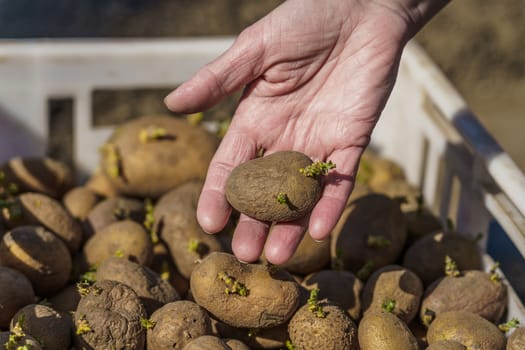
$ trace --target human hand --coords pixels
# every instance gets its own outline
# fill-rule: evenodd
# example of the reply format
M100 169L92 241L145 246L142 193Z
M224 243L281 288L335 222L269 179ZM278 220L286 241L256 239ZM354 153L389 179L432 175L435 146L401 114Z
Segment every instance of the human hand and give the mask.
M225 182L234 166L255 158L259 149L264 149L266 155L281 150L296 150L304 153L314 160L332 160L338 167L325 180L325 187L321 198L309 216L293 222L275 224L268 235L270 224L241 215L232 240L233 253L241 260L249 262L257 260L264 249L267 260L275 264L282 264L291 257L307 227L313 239L322 240L328 236L340 217L352 189L359 160L393 86L401 53L405 43L428 18L447 2L440 0L361 1L357 0L288 0L261 20L242 32L229 50L203 68L191 79L167 96L165 103L173 111L189 113L209 108L226 96L246 86L231 124L210 165L197 210L198 221L206 232L216 233L226 225L231 209L225 197Z

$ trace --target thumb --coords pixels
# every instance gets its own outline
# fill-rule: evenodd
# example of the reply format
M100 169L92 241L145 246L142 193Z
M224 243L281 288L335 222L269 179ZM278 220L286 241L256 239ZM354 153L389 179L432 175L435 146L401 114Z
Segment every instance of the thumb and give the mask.
M169 110L176 112L189 113L201 111L211 107L219 102L226 96L238 90L257 78L263 71L262 67L264 48L262 37L256 28L251 27L241 33L230 48L219 57L202 68L190 79L169 94L164 101Z

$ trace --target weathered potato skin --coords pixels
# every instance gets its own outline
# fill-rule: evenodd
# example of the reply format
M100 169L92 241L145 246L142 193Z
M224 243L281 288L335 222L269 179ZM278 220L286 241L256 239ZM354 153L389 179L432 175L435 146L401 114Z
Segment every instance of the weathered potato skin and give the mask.
M508 298L507 293L507 288L503 282L491 280L490 274L477 270L463 271L460 277L444 277L436 281L429 286L425 292L421 307L420 317L423 321L426 310L431 310L432 314L437 315L443 312L450 311L468 311L477 314L494 323L498 322L501 318L506 307Z
M45 349L58 350L69 349L71 342L71 329L72 327L70 319L62 315L55 310L47 306L38 304L33 304L25 306L14 315L10 327L12 331L19 319L23 318L22 327L24 332L41 341Z
M183 350L231 350L231 348L221 339L217 337L210 335L204 335L196 339L191 342L184 347Z
M25 225L42 226L57 235L66 245L73 255L80 247L83 237L83 233L79 224L67 211L60 202L44 194L28 192L18 196L17 202L20 206L22 213L21 217L12 221L6 221L9 226L13 227Z
M42 350L42 347L38 341L32 337L28 335L25 335L15 343L13 349L19 349ZM12 333L10 331L6 331L4 332L0 332L0 344L6 344L9 340L9 338ZM23 346L27 346L24 349Z
M26 305L33 303L35 300L35 295L31 283L24 274L18 271L8 267L0 266L0 329L5 329L7 328L12 317L19 309Z
M63 287L67 283L72 267L72 263L70 254L65 244L55 235L42 227L34 226L20 226L5 234L0 243L0 266L6 266L17 270L22 273L30 280L36 294L40 296L48 296L53 294Z
M291 273L303 275L307 275L320 270L324 267L326 267L330 260L330 252L331 236L320 242L313 240L308 232L307 232L299 244L296 251L290 259L290 260L279 266L285 269Z
M141 318L146 318L146 312L136 293L130 287L115 281L103 280L95 283L91 288L89 293L81 298L77 309L74 315L74 322L77 330L80 323L86 321L91 330L79 335L75 335L75 345L78 350L105 349L143 350L145 344L146 330L141 324Z
M385 300L391 300L395 301L395 306L392 313L408 324L414 319L418 312L420 301L423 294L423 285L419 277L411 271L398 265L388 265L374 272L367 281L363 290L362 299L363 313L374 312L381 312L383 304Z
M216 321L214 325L219 335L223 338L233 338L238 339L249 346L252 349L279 349L285 347L285 342L289 339L288 332L288 324L286 323L270 328L250 329L233 327L221 322Z
M448 254L456 263L460 270L482 270L481 256L475 240L469 238L453 232L448 233L439 233L427 235L414 242L406 251L403 258L403 265L418 275L426 287L439 278L444 276L444 266L445 258Z
M327 299L341 306L349 315L354 321L358 321L361 316L361 302L360 298L363 287L363 283L349 271L326 270L322 270L306 276L302 282L302 286L310 290L315 288L319 288L319 299Z
M290 339L296 348L306 350L322 349L331 350L352 350L357 349L357 326L344 310L335 305L325 301L318 302L327 316L322 318L318 317L309 310L309 305L302 306L294 315L291 319L288 328Z
M467 350L467 348L460 343L459 343L455 341L448 340L444 340L442 341L438 341L432 344L425 349L428 350Z
M111 224L100 231L88 240L83 248L84 257L88 266L97 265L114 256L118 250L123 254L123 258L136 262L139 264L148 266L151 262L153 254L153 246L150 236L140 224L130 220L123 220Z
M253 159L234 168L226 182L226 198L233 208L249 216L262 221L276 222L289 221L302 217L311 211L319 199L322 191L322 182L320 177L307 177L298 170L312 164L312 160L302 153L291 151L280 151L265 157ZM285 193L288 199L287 203L278 203L277 198L278 193Z
M460 343L469 349L490 350L504 350L506 341L504 335L498 328L498 327L482 317L472 313L463 311L442 312L430 325L428 329L427 336L428 343L432 344L437 341L446 340L453 340Z
M147 350L157 350L172 349L176 350L183 349L188 343L197 338L204 335L208 335L212 332L210 319L205 309L190 301L176 301L164 305L153 313L150 320L155 322L155 326L147 331Z
M419 346L417 341L404 322L396 316L390 313L382 312L371 312L364 315L359 325L358 331L358 335L360 350L418 350Z
M145 212L144 202L136 199L119 196L103 200L92 208L83 224L85 238L88 239L96 233L109 225L116 222L129 219L139 223L144 222Z
M192 125L183 119L164 115L156 115L137 118L120 126L107 142L116 148L120 158L120 176L112 176L109 170L112 165L110 157L106 153L101 160L101 167L109 180L120 193L140 197L155 198L189 180L197 178L204 179L206 175L208 166L217 147L219 141L216 137L200 127ZM146 142L140 142L139 135L142 130L152 127L163 128L167 133L167 137Z
M96 275L96 280L111 280L123 283L129 286L136 292L144 306L148 316L163 305L181 299L174 287L164 280L156 273L147 267L122 258L114 257L107 259L97 268Z
M514 331L509 337L507 341L507 343L506 350L520 350L525 349L525 328L521 327L514 330Z
M345 269L356 273L367 264L371 264L374 270L395 262L401 253L407 236L406 229L406 220L399 206L399 202L381 194L370 194L358 198L348 205L342 215L347 219L340 231L335 231L332 240L331 253L332 259L340 261ZM369 246L368 241L370 236L380 237L389 241L388 245L381 247Z
M190 281L190 287L195 301L206 309L215 317L221 321L235 327L256 328L264 328L273 327L286 322L297 308L300 300L300 287L289 273L284 270L275 270L263 265L241 263L233 255L217 252L209 255L193 270ZM249 295L228 294L226 290L227 284L217 276L221 273L228 275L246 286Z
M155 229L162 240L166 245L179 271L184 278L189 278L193 269L199 260L211 253L224 250L217 236L205 233L201 228L196 218L196 211L198 199L202 188L202 181L198 180L192 180L170 191L160 198L155 207L154 213L155 223ZM197 251L190 250L189 245L192 240L199 242Z
M64 193L72 187L73 183L73 175L71 169L65 163L46 157L15 157L0 166L0 171L4 171L6 183L14 183L18 185L20 192L37 192L45 194L57 199L61 197Z
M99 201L99 196L93 191L87 187L83 186L79 186L72 189L65 193L62 199L62 203L69 213L75 218L81 221L85 219L91 210Z

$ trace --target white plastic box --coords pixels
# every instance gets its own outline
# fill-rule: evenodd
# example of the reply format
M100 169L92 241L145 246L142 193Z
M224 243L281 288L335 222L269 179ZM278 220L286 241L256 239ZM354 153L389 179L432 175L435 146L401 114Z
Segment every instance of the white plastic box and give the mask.
M476 119L461 97L427 56L415 43L409 43L403 55L396 86L373 135L371 146L403 167L410 182L422 188L425 200L431 209L443 219L452 218L460 232L474 235L480 233L486 238L490 220L498 221L521 254L525 257L525 176ZM74 148L73 157L78 168L87 171L94 169L98 161L97 150L111 132L111 127L92 127L92 90L102 88L119 89L175 86L187 79L200 67L217 56L232 44L232 38L166 40L40 41L0 42L0 162L14 155L44 155L48 136L47 101L51 98L67 97L73 99ZM511 290L507 319L516 317L525 322L525 309L516 294ZM480 241L480 248L486 251L486 239ZM485 255L487 266L491 263L490 257Z

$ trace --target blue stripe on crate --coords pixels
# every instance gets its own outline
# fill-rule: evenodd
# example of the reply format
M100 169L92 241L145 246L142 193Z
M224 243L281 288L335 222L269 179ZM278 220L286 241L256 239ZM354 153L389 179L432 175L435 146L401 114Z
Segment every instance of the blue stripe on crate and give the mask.
M500 263L500 267L508 280L522 301L523 303L525 300L525 277L525 260L521 255L498 222L492 221L489 227L488 246L487 251L490 256L496 261Z

